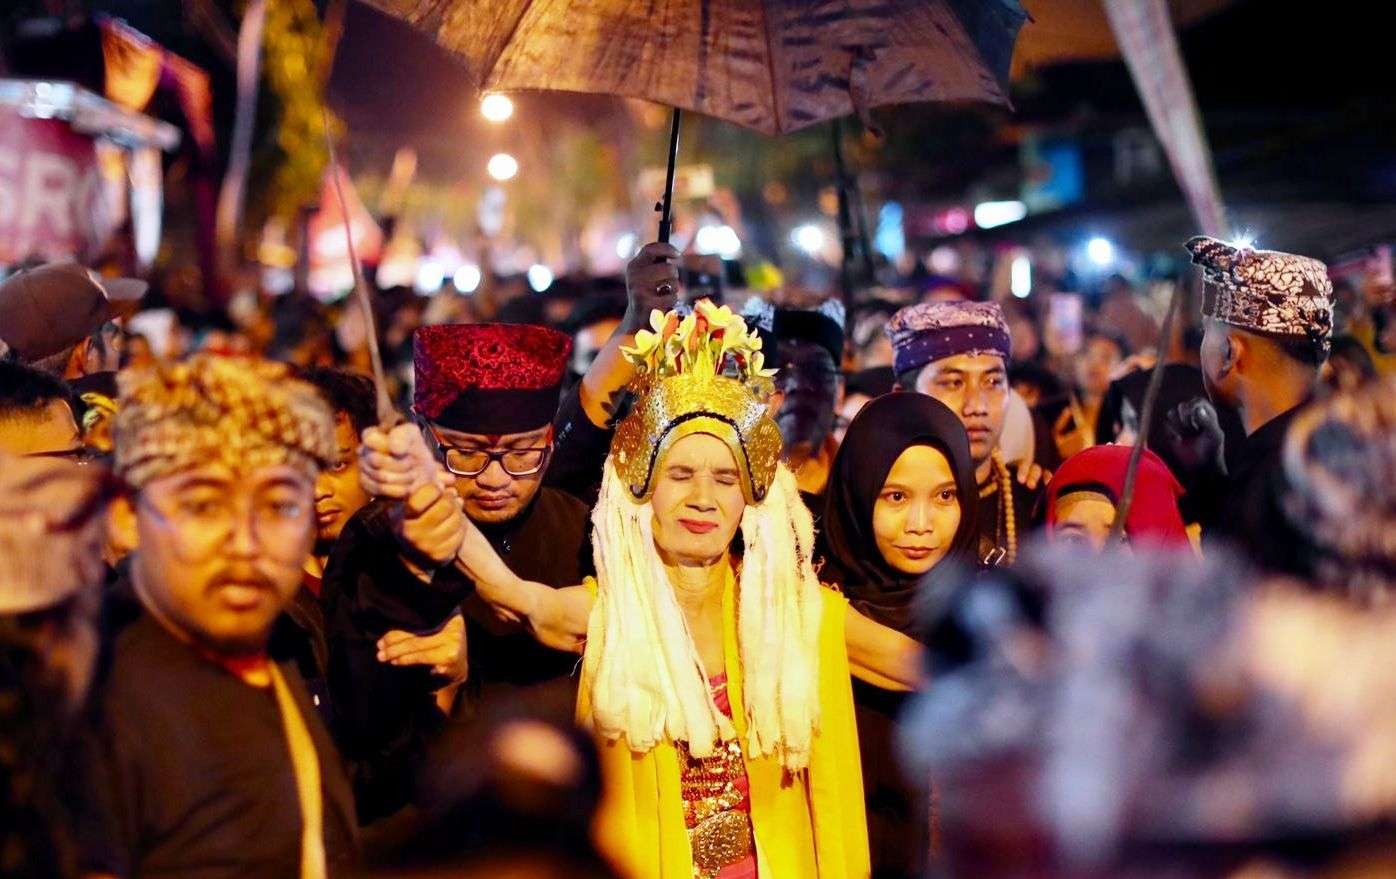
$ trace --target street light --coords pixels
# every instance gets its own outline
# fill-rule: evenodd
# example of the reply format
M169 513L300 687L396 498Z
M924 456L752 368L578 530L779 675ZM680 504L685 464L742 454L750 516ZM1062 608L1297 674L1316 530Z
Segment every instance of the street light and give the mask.
M482 97L480 104L480 111L483 117L490 122L497 124L505 122L513 115L514 105L511 99L505 95L497 93L489 93Z
M518 173L519 167L517 160L511 155L507 153L497 153L488 160L487 171L490 177L497 181L502 182L510 180Z

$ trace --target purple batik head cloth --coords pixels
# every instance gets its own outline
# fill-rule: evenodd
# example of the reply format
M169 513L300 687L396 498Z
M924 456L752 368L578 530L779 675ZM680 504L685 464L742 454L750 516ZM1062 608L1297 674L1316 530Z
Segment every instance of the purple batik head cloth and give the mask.
M888 323L886 331L895 349L895 370L898 375L921 368L930 362L962 354L996 354L1007 362L1011 356L1011 337L1000 306L995 303L971 302L929 302L906 307L897 312Z
M1243 329L1272 336L1309 339L1320 345L1326 354L1329 349L1334 313L1333 288L1325 264L1312 258L1281 252L1238 247L1210 237L1198 236L1185 243L1193 262L1201 267L1205 284L1203 315Z

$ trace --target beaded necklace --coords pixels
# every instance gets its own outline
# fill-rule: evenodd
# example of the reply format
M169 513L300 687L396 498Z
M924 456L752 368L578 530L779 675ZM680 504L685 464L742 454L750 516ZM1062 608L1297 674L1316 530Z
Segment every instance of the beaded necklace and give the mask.
M1000 494L999 510L997 515L995 542L1005 550L1004 561L1010 565L1015 562L1018 548L1016 529L1016 512L1014 508L1012 490L1013 484L1011 472L1004 461L1000 450L996 449L992 452L991 461L997 486L990 484L980 489L980 499L987 498L996 491Z

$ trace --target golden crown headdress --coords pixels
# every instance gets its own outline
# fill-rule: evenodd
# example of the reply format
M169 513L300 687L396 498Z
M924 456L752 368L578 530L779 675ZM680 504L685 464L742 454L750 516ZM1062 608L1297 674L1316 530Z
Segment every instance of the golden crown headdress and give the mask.
M741 474L743 490L748 503L758 503L765 497L779 461L782 436L767 410L775 370L765 369L760 337L749 330L742 316L703 298L684 316L676 310L651 312L650 329L638 332L633 347L622 348L623 354L638 368L631 390L636 394L634 406L617 428L612 445L613 464L636 500L645 500L651 495L655 468L674 441L694 433L708 433L724 441L731 450Z

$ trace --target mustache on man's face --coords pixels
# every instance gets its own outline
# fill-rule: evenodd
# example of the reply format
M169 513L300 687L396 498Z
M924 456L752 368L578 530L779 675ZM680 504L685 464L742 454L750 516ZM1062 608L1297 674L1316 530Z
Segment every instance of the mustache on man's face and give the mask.
M233 564L225 567L221 570L209 581L206 591L212 592L229 585L249 586L275 593L276 587L272 580L263 574L253 566L244 564Z

